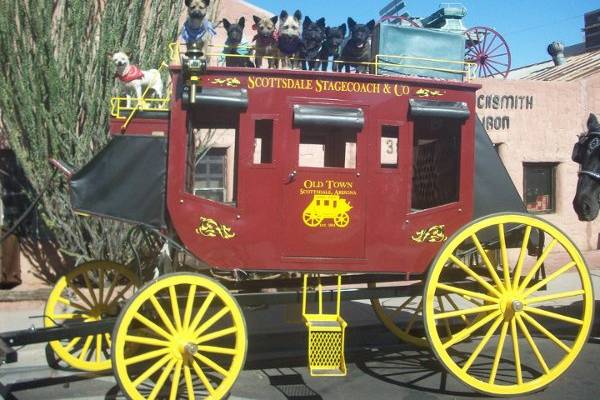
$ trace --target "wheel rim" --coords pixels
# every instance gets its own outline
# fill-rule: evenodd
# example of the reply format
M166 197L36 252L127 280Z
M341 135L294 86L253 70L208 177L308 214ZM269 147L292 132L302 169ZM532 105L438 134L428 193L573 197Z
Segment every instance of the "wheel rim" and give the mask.
M62 325L67 325L72 322L92 322L101 320L106 317L116 317L120 310L120 302L130 296L139 284L137 277L123 265L108 261L93 261L82 264L60 279L55 285L46 304L44 315L44 327L51 327ZM86 371L100 371L110 369L111 365L110 348L111 344L111 336L107 333L64 340L51 341L49 344L58 357L72 367Z
M592 322L594 297L590 277L582 257L572 242L559 230L543 220L526 215L500 214L478 220L464 228L447 241L430 270L425 291L425 306L424 313L426 332L434 352L441 363L461 381L479 391L495 395L517 395L539 390L560 376L573 362L586 341ZM478 300L478 306L464 307L454 315L448 312L440 313L433 308L433 298L441 293L449 293ZM442 338L436 321L460 317L465 315L477 315L476 319L468 326L447 339ZM457 256L467 247L476 250L483 261L478 271L462 262ZM536 259L527 255L539 231L545 235L545 246ZM444 277L458 271L470 282L468 288L458 286ZM485 254L487 248L496 247L500 250L499 266L493 266ZM535 277L543 265L551 272L535 281ZM497 240L483 240L495 231ZM548 311L549 306L556 306L559 311ZM530 360L533 365L523 365L522 360ZM518 223L523 229L511 231ZM495 335L499 335L497 341L489 340ZM558 332L565 335L558 339ZM547 287L549 292L539 291Z
M117 380L125 393L132 399L177 398L185 393L189 399L202 398L220 399L228 392L242 369L246 354L247 342L245 322L238 304L222 285L203 276L188 274L170 274L148 284L133 297L117 321L113 340L113 358Z
M511 54L508 45L503 37L493 29L484 27L473 27L465 32L466 42L465 61L476 64L474 75L481 78L497 76L507 77L511 67Z
M429 347L429 343L425 335L423 320L423 303L421 294L414 294L414 295L401 298L374 298L370 299L372 307L378 318L386 327L392 333L402 341L421 347ZM436 310L441 311L458 310L459 308L452 296L446 294L442 296L436 296L434 306ZM446 336L450 335L462 326L454 326L444 323L443 329L446 329ZM376 287L377 283L368 283L370 288ZM469 319L465 319L463 327L469 323ZM421 282L417 285L421 286Z
M335 221L336 226L340 227L344 227L348 225L349 223L349 215L346 213L341 213L343 214L338 214L335 218L334 223Z
M321 218L320 218L315 215L311 213L308 213L304 214L304 220L307 225L311 227L314 227L319 225L321 221Z

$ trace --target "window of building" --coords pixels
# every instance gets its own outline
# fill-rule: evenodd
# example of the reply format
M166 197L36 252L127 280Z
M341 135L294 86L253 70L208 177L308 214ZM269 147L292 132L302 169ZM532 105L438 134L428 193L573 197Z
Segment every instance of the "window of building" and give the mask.
M255 120L255 136L253 160L254 164L268 164L272 163L273 153L272 155L273 147L273 120Z
M555 188L555 173L558 163L546 162L541 163L523 163L524 185L524 199L527 210L533 213L552 213L556 211L556 205L555 201L556 197Z
M300 135L299 158L299 166L304 167L316 167L321 168L325 167L340 168L356 168L356 145L357 135L356 131L347 130L340 128L314 128L302 128Z
M414 123L413 156L412 199L412 209L416 211L459 201L460 175L460 155L461 121L445 118L415 118Z
M380 161L381 168L398 168L398 149L399 131L399 127L384 125L381 131L381 138Z

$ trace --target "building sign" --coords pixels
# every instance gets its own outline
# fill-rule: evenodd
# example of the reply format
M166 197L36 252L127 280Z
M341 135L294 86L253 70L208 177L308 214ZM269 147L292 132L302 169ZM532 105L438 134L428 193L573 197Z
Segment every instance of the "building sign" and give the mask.
M510 95L497 95L493 94L489 95L479 94L476 103L479 118L482 124L487 131L495 130L498 131L504 130L505 131L510 129L510 115L506 112L510 110L527 111L532 110L534 106L534 96ZM498 116L495 111L500 111ZM490 112L494 115L489 115Z

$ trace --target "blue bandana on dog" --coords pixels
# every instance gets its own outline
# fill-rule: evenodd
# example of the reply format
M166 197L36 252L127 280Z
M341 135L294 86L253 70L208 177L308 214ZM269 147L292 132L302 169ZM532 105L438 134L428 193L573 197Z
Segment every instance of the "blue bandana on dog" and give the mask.
M215 35L217 33L214 29L210 21L204 19L202 25L198 28L194 28L190 26L189 20L184 23L182 31L180 37L183 43L191 43L199 41L203 39L206 34Z

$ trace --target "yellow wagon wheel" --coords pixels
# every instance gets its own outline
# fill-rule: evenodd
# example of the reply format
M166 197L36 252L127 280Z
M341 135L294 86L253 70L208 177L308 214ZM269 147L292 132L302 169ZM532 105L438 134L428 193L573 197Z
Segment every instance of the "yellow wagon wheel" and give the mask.
M349 219L350 221L349 215L346 213L338 213L335 217L334 221L336 226L341 227L346 227L349 223Z
M221 284L204 276L186 273L176 273L161 277L149 283L132 298L116 322L113 340L113 359L115 375L124 393L131 399L182 398L194 399L201 398L220 399L228 393L243 367L247 348L246 326L241 310L235 299Z
M137 276L121 264L108 261L91 261L80 265L61 278L55 285L46 304L44 315L44 327L51 327L62 325L67 325L73 322L93 322L109 317L116 317L120 311L120 302L130 296L139 284ZM99 334L65 340L50 341L50 346L58 357L72 367L86 371L100 371L110 369L111 365L110 353L111 339L109 334Z
M390 332L403 341L419 347L429 347L429 343L425 335L423 323L423 303L421 294L414 295L396 298L371 298L370 300L373 310L378 318ZM450 311L459 309L454 295L447 293L435 297L435 306L436 310ZM457 326L451 326L445 321L441 322L446 336L451 335L455 331L468 325L473 318L469 318L465 317ZM369 288L375 288L377 283L368 283ZM421 283L414 284L421 286Z
M592 322L594 297L589 273L581 255L573 243L556 227L536 217L518 214L496 214L473 222L452 236L442 248L430 270L425 289L424 314L426 332L432 348L440 362L461 381L477 390L488 394L506 396L519 395L539 390L560 376L574 361L587 339ZM460 310L441 312L434 307L434 300L439 294L454 293L465 299ZM474 315L478 316L471 324L446 338L438 322ZM466 251L478 252L481 265L467 265L461 256ZM498 269L485 254L490 249L499 249L500 257ZM545 243L544 249L533 256L529 255L538 243ZM464 276L460 283L452 280L458 275ZM477 299L481 304L474 307L470 299ZM548 275L539 274L543 267Z
M304 212L303 215L303 219L306 225L310 227L314 227L318 226L321 222L322 221L322 217L321 217L316 214L312 212Z

